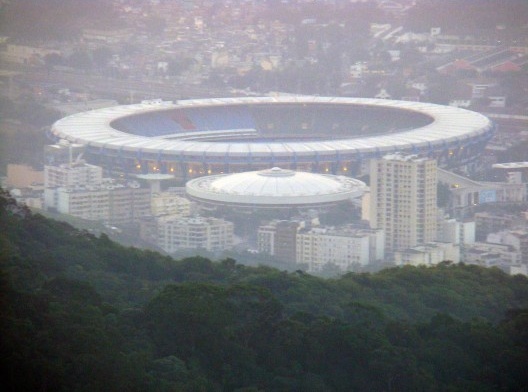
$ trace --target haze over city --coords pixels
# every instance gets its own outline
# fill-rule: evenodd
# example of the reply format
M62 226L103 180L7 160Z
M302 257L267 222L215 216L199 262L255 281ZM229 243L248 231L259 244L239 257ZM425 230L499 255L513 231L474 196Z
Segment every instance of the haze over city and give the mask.
M528 3L521 0L89 0L0 0L0 171L2 195L2 283L6 298L5 353L9 390L179 390L222 391L522 390L524 378L518 364L528 358L528 350L522 336L528 302ZM497 351L509 353L502 363L494 352L483 353L484 340L470 324L485 330ZM451 354L430 349L436 344L454 345ZM91 329L108 341L119 338L103 350ZM432 342L439 325L453 329ZM459 339L465 332L474 345L468 348ZM70 338L62 328L76 329Z

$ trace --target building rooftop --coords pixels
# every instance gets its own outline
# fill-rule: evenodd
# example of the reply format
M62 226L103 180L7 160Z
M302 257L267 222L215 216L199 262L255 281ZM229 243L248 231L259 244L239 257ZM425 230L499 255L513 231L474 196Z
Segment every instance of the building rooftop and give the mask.
M382 159L389 160L407 162L421 162L426 161L431 159L432 158L423 157L414 154L412 155L406 155L395 153L393 154L388 154L382 157L384 158Z
M498 169L521 169L528 168L528 162L510 162L506 163L501 163L493 164L492 167Z
M288 205L288 206L321 204L345 201L351 198L360 196L364 191L366 186L363 182L349 177L300 172L275 167L267 170L221 175L217 175L198 178L188 182L186 188L188 195L194 198L215 203L238 204L268 206Z

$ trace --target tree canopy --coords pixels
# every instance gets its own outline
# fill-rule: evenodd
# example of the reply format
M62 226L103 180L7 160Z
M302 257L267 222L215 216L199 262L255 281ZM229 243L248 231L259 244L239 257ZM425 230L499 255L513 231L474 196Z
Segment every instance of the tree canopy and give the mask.
M446 262L434 267L406 267L389 269L373 274L349 274L329 281L299 271L291 273L267 267L247 267L230 258L215 262L199 256L176 260L163 255L116 244L104 235L96 236L30 212L2 191L0 197L0 321L2 384L9 390L80 391L97 390L112 391L400 391L404 390L453 391L519 391L526 387L524 365L528 359L528 278L521 276L509 276L498 270Z

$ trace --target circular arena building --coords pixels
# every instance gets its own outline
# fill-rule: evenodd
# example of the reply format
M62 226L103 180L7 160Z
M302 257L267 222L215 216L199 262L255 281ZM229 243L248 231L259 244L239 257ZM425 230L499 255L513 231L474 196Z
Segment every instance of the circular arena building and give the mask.
M437 158L440 166L456 166L470 161L481 153L494 132L494 125L486 116L458 108L426 103L356 98L293 96L204 99L169 102L157 100L84 112L63 118L52 126L51 135L55 138L85 145L87 159L108 169L129 174L166 173L183 180L206 175L261 170L278 166L298 171L350 175L357 174L369 159L396 152L412 154L422 154Z
M350 177L303 172L296 172L275 167L270 169L240 173L205 176L188 181L186 185L186 192L189 197L203 205L214 206L224 206L240 208L249 207L253 209L258 208L310 208L336 205L361 196L366 188L365 183Z

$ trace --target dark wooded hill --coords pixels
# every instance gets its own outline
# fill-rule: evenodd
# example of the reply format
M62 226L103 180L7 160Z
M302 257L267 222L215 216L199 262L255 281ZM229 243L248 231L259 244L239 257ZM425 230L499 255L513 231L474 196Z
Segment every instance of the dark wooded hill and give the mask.
M217 262L197 257L177 261L154 252L123 247L109 240L30 213L3 193L0 199L1 337L0 356L2 384L9 391L409 391L526 391L526 374L523 366L528 360L528 278L507 275L499 270L445 263L433 268L402 267L371 274L351 274L329 281L300 272L289 273L266 267L245 267L230 259Z

